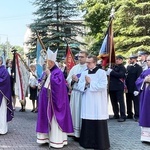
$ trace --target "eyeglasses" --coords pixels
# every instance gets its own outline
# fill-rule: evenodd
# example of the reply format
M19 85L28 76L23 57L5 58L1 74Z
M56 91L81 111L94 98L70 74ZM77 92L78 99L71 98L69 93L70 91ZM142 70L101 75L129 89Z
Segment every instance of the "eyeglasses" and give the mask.
M84 58L84 56L78 56L78 58Z
M92 62L85 62L88 64L94 63Z

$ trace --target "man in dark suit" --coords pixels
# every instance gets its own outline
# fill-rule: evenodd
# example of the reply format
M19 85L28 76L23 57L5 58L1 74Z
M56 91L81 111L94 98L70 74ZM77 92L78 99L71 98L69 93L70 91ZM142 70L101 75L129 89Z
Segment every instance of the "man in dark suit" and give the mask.
M118 119L118 122L124 122L126 119L125 109L124 98L125 76L126 70L123 64L123 56L119 55L117 56L116 57L116 62L115 66L111 69L108 69L107 71L107 75L111 76L110 77L109 90L110 98L114 114L114 119ZM120 117L119 114L119 107L120 109Z
M138 91L136 87L135 82L142 72L142 68L141 66L137 64L137 60L138 56L134 55L132 55L128 58L130 59L129 62L130 64L127 66L126 81L127 90L126 95L127 113L128 116L126 117L129 119L135 119L133 120L138 121L139 115L139 100ZM132 102L133 100L134 108L134 115L133 117L132 106Z

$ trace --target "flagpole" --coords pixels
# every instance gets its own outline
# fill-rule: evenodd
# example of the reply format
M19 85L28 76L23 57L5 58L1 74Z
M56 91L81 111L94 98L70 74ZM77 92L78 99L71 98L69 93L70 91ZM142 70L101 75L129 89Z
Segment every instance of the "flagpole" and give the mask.
M41 39L40 38L39 34L36 30L36 32L38 39L40 42L44 51L46 51L46 49Z
M113 54L115 57L114 46L113 39L113 35L112 22L114 18L114 8L111 9L110 17L107 29L105 36L105 38L104 38L99 52L99 56L98 57L102 59L102 67L105 68L108 64L108 67L111 67L111 62L116 60L115 59L114 57L113 59Z
M35 32L37 36L37 38L39 41L45 53L46 51L46 49L39 35L38 31L34 29Z
M112 43L113 45L112 41L113 43L112 39L113 41L112 37L113 33L113 27L112 29L114 16L115 9L113 8L112 7L110 17L111 21L110 19L110 24L108 25L111 25L110 28L111 26L110 31L110 36L111 34L110 40L109 53L109 68L111 68L111 64L112 50Z

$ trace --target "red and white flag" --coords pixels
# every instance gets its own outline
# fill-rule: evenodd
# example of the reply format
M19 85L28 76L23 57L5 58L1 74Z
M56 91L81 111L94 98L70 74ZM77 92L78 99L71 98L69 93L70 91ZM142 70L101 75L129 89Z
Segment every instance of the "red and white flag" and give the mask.
M71 69L74 65L76 65L72 52L69 46L68 45L67 43L66 52L66 61L67 75Z
M29 79L30 73L26 66L26 65L19 54L17 52L14 54L15 60L15 95L18 96L19 101L20 100L25 100L26 94L28 89Z

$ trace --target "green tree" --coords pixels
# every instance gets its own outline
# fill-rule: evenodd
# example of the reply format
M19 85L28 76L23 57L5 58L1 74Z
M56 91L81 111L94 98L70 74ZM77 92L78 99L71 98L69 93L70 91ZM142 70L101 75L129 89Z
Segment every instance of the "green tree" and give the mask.
M15 49L16 49L18 53L22 56L24 55L23 47L15 45L15 46L12 47Z
M150 51L150 42L149 44L150 36L150 25L149 27L150 21L150 4L149 0L122 0L118 2L117 0L116 1L116 6L115 4L116 10L116 15L115 13L116 18L114 22L115 45L115 49L118 51L122 52L124 53L125 51L127 56L128 55L131 53L135 53L139 50L143 50Z
M33 32L37 31L39 34L45 46L46 47L51 46L49 47L53 50L59 49L58 53L63 53L64 56L65 48L65 42L69 43L72 48L72 49L79 50L79 48L80 44L84 44L82 42L77 40L77 35L82 35L83 33L81 26L83 26L83 22L81 21L73 21L73 18L78 16L77 5L77 4L70 0L43 0L34 0L33 5L37 7L37 11L33 13L36 17L36 18L32 24L30 26ZM29 42L33 44L35 44L35 33L32 38Z
M1 50L0 55L2 55L3 51L5 53L7 58L12 58L11 47L13 46L8 42L10 41L6 41L5 43L0 44L0 52Z
M115 49L117 53L119 53L123 54L127 56L132 53L136 53L139 50L143 50L150 51L150 25L149 27L150 21L150 4L149 0L114 0L110 1L106 0L87 0L81 5L81 9L86 12L85 13L84 17L86 22L86 25L90 28L89 35L93 37L93 44L89 46L91 50L92 51L96 53L97 52L98 54L99 48L100 48L106 31L108 23L108 18L110 11L113 5L115 8L115 18L113 22L114 37L115 43Z
M9 43L9 41L6 42L1 44L0 45L0 54L1 56L4 52L6 54L6 58L12 59L13 58L12 49L16 49L17 51L22 57L23 59L24 52L23 51L23 47L17 46L18 45L14 46Z
M91 37L87 38L88 39L93 39L92 42L93 44L88 45L88 46L90 50L93 54L98 54L99 50L106 32L108 25L110 13L113 6L113 4L114 0L85 0L81 5L80 7L84 14L85 23L89 29L88 35Z

